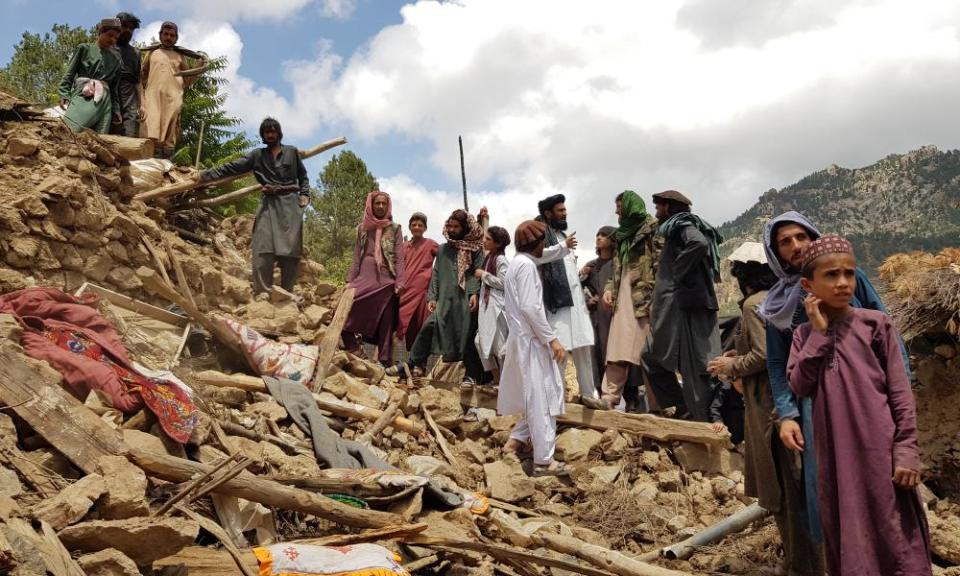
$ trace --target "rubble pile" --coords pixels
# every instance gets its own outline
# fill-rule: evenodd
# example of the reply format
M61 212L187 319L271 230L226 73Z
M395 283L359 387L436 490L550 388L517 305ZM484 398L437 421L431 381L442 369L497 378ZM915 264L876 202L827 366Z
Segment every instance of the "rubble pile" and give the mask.
M23 328L11 315L0 314L0 573L20 575L260 574L264 546L281 542L290 557L304 544L332 546L346 554L355 544L374 543L397 555L399 574L611 575L764 574L778 562L778 537L769 518L697 549L687 559L663 559L662 551L751 506L744 494L740 455L710 425L588 409L569 403L557 439L557 457L573 466L570 477L534 477L530 460L500 453L516 418L496 415L494 390L461 386L456 366L438 365L427 378L408 381L386 376L381 366L321 344L329 333L336 337L342 289L315 281L319 264L306 262L294 295L277 289L266 299L251 298L247 267L252 218L240 216L220 220L201 210L179 212L174 224L162 207L133 202L127 166L93 135L74 135L55 122L10 120L0 126L0 294L38 284L72 293L88 282L136 300L103 297L98 307L121 335L130 357L153 370L170 369L191 391L200 419L185 445L169 439L149 409L122 415L94 393L81 402L64 390L60 372L27 356L20 344ZM231 318L281 343L320 345L319 375L305 383L319 412L306 418L304 407L275 392L215 330L216 318ZM939 566L960 565L958 506L945 497L931 502L934 548ZM144 283L158 274L182 303L192 301L188 325L177 324L162 337L147 331L148 320L168 318L170 301ZM333 445L346 460L365 450L386 466L351 469L326 466L319 454Z

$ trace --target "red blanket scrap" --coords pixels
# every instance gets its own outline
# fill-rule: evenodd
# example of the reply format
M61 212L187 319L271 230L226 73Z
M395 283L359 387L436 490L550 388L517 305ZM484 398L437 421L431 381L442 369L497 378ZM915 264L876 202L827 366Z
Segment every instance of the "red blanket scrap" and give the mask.
M186 392L175 383L146 377L135 369L118 335L110 323L94 308L100 298L93 294L77 298L53 288L30 288L0 296L0 313L12 314L24 328L21 344L30 357L46 361L63 375L65 388L82 402L92 390L100 391L108 398L113 407L125 413L135 413L145 405L156 415L164 431L177 442L186 443L199 419L196 407Z

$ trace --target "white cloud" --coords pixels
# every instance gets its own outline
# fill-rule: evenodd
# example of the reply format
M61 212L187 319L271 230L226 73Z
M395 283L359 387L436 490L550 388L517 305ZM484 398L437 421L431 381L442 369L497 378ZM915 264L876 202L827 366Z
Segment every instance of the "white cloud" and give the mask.
M180 0L143 0L145 8L166 11L171 13L188 14L193 18L210 19L233 22L241 20L264 21L262 20L281 21L297 13L315 0Z
M321 14L326 17L340 20L344 20L350 17L356 8L357 0L323 0L321 8Z
M512 225L535 212L536 199L558 191L568 194L572 226L586 242L599 226L612 221L612 196L628 187L645 197L664 188L678 188L694 198L694 209L716 223L737 216L762 190L787 184L830 163L855 166L929 143L955 148L960 116L948 112L960 96L955 70L960 56L960 4L903 0L775 0L760 10L746 0L665 0L660 2L464 0L455 2L418 2L401 8L402 23L386 27L353 55L340 55L322 41L311 58L285 64L282 78L294 86L291 100L234 73L228 107L253 125L267 113L278 114L291 136L314 137L324 128L345 126L350 139L417 141L432 147L431 165L458 189L459 171L454 152L458 133L463 135L471 188L504 187L500 192L477 195ZM437 219L457 205L458 194L426 190L402 175L381 181L409 192L410 197L438 210ZM279 11L297 11L307 2L285 1ZM222 42L231 50L243 44L224 35Z

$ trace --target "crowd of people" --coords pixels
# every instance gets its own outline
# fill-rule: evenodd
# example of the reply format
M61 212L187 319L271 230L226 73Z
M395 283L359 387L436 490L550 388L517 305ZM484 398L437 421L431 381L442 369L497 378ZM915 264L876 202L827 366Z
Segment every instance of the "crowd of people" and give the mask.
M120 12L116 18L102 19L96 29L97 41L78 45L69 61L58 90L64 120L74 132L86 129L123 136L148 138L153 141L157 156L167 158L173 155L180 133L180 119L185 91L199 78L207 63L205 56L177 45L180 28L173 22L162 22L159 33L159 43L141 48L132 44L133 35L142 22L130 12Z
M596 410L646 410L669 416L713 423L718 434L728 432L745 454L745 492L773 514L784 546L784 574L931 575L928 528L918 493L920 462L907 352L866 274L856 266L851 243L837 236L823 235L807 217L790 211L766 222L761 245L746 243L728 258L742 295L740 322L723 350L718 322L721 235L692 211L693 202L677 190L652 194L653 215L639 195L628 189L613 199L618 226L603 226L596 235L597 259L578 269L576 234L568 233L566 198L559 194L539 201L535 217L519 225L513 234L489 223L486 209L476 217L458 208L443 223L443 245L425 237L429 219L418 211L408 219L409 238L394 219L390 194L376 189L368 194L356 237L348 283L356 297L341 338L347 348L361 354L362 343L374 346L388 373L404 377L424 376L430 356L465 365L465 385L496 386L498 412L520 417L502 451L533 460L534 475L567 475L568 467L554 457L558 417L565 412L565 362L573 359L581 403ZM202 181L252 170L264 192L254 228L252 274L256 294L269 293L277 264L283 288L292 291L302 247L302 211L309 202L309 184L296 148L283 145L280 123L268 117L259 128L265 147L199 176ZM407 360L394 363L394 340L406 343ZM517 255L510 259L505 250L512 244Z

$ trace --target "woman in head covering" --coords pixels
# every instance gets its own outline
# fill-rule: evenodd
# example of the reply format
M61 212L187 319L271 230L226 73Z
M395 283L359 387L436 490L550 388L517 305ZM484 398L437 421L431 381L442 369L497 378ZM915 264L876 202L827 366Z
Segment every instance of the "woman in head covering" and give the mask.
M112 122L121 123L119 92L120 62L110 48L116 44L121 31L121 21L116 18L102 19L97 28L98 37L95 42L81 44L77 46L68 64L58 90L61 100L61 106L65 108L64 121L76 133L88 128L100 133L108 133Z

